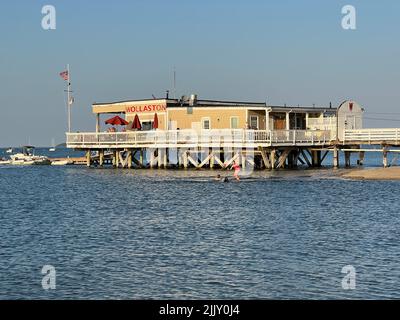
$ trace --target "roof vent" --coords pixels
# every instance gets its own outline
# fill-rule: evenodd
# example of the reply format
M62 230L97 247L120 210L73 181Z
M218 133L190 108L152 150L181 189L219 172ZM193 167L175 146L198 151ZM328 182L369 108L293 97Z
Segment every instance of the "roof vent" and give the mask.
M189 104L191 106L193 106L197 104L197 96L196 94L192 94L190 95Z

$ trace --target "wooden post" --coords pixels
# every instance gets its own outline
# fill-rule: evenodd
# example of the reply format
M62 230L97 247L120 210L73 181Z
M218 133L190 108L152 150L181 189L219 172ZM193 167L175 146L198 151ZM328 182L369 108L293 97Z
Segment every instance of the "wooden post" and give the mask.
M335 146L333 150L333 164L334 168L338 168L339 166L339 151L337 147Z
M265 151L266 150L261 150L261 155L263 163L266 169L270 169L271 167L270 162Z
M127 153L128 153L127 156L127 163L128 161L127 165L128 169L131 169L132 167L132 150L128 150Z
M276 149L274 149L272 150L271 151L270 155L271 169L275 169L276 165Z
M163 160L163 165L164 169L167 169L168 165L168 149L166 148L164 149Z
M297 169L299 160L300 152L297 148L294 152L294 158L293 160L294 162L293 165L295 169L296 167Z
M144 151L142 148L140 149L139 160L140 166L143 167L144 165Z
M215 161L214 155L212 149L210 149L210 156L211 154L210 163L210 169L214 169Z
M90 149L86 151L86 163L87 167L90 167L91 163L91 151Z
M104 149L100 149L99 152L99 165L101 168L104 164Z
M119 166L120 160L119 162L120 154L118 149L115 153L115 167L118 168Z
M311 166L312 168L312 165L308 158L308 157L305 151L303 150L305 149L301 149L301 151L300 151L302 155L304 160L310 168Z
M287 167L289 168L293 168L294 164L294 156L293 151L290 151L287 157Z
M359 158L358 163L360 166L364 164L365 153L364 151L360 151L359 154Z
M385 145L383 148L383 164L384 168L387 168L388 166L388 153L387 148Z
M150 148L149 147L150 155L150 168L152 169L154 165L154 159L155 161L154 157L155 159L154 150Z
M181 149L177 149L177 157L178 167L179 169L182 165L182 151Z
M185 169L189 168L188 167L188 155L187 151L184 151L183 156L183 164Z
M313 150L311 151L312 157L312 166L315 167L320 167L321 165L321 151L319 150Z
M115 168L117 165L117 153L114 149L113 152L112 164Z
M345 165L346 167L350 167L351 165L351 152L347 151L345 151Z
M161 160L163 159L164 149L158 149L158 168L161 168L162 166L162 162Z

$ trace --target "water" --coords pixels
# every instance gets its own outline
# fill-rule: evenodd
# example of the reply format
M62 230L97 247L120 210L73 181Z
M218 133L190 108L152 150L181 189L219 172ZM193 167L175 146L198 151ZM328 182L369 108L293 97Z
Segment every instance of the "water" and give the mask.
M218 183L211 179L217 172L205 171L88 169L84 167L60 167L40 166L22 167L0 166L0 299L138 299L143 298L178 299L237 299L260 298L351 299L362 298L369 299L400 298L399 201L400 181L350 181L339 178L340 170L259 171L240 183ZM57 270L56 290L44 291L41 286L43 265L53 265ZM345 265L354 265L356 272L356 290L343 290L341 283L344 276L341 271ZM380 163L378 158L367 159L368 163Z

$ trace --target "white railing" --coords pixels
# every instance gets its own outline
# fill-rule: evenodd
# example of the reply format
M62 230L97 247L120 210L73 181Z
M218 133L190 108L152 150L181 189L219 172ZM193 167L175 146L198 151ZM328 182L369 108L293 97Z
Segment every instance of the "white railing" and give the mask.
M349 142L372 143L381 143L388 142L398 144L400 141L400 128L389 128L381 129L369 129L347 130L345 128L343 137L344 143Z
M185 129L183 130L168 130L146 131L140 131L109 133L67 133L67 147L73 148L86 147L136 147L152 145L218 145L222 146L232 144L254 144L261 145L282 144L286 145L307 144L326 144L332 140L333 136L332 131L306 130L276 130L272 131L262 130L226 129L197 130Z
M325 117L321 118L308 118L308 121L307 125L308 129L313 130L317 129L318 130L335 130L337 125L337 118L335 117Z

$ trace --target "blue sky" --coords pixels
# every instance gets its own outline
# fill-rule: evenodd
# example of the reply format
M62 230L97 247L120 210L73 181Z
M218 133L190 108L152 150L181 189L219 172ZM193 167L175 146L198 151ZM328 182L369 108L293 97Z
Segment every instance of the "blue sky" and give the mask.
M0 146L16 146L29 142L38 146L50 145L52 137L62 143L66 129L66 110L64 100L64 83L58 75L68 62L71 66L72 83L76 102L73 108L73 129L81 131L94 130L95 121L91 111L91 102L162 97L167 89L171 90L173 65L177 72L177 95L197 93L200 99L228 99L256 101L267 101L272 104L328 105L330 101L335 105L350 98L360 102L366 109L366 127L400 127L400 118L400 61L400 1L315 1L311 0L251 1L120 1L39 1L5 0L0 3ZM347 4L355 5L357 12L357 30L342 30L341 25L341 8ZM54 5L57 13L57 30L46 31L41 28L42 6L48 4ZM380 121L371 118L388 119Z

